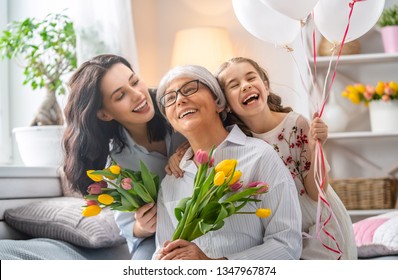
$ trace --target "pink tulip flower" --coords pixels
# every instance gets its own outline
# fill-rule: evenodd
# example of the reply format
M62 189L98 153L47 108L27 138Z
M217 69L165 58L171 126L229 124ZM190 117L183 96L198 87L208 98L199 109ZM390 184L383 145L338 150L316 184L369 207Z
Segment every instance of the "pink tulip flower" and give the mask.
M200 149L196 152L195 157L195 161L199 163L200 164L204 164L208 162L209 161L209 157L207 152Z
M94 183L90 185L89 186L87 190L88 193L92 195L97 195L102 193L102 190L103 184L101 184L98 182L96 183ZM105 181L104 183L106 184Z
M122 188L126 190L130 190L132 187L132 179L130 178L125 178L121 180L121 184Z

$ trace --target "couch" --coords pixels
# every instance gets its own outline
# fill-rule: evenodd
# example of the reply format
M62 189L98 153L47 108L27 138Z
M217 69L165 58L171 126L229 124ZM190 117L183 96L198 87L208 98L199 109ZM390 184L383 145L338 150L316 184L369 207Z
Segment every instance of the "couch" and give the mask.
M118 259L131 259L126 241L120 234L111 211L107 209L95 217L82 217L81 212L84 201L82 197L69 191L62 182L62 175L58 169L51 167L33 167L1 166L0 171L0 259L56 259L60 260L67 259Z
M120 235L111 210L106 209L97 216L86 218L81 215L81 207L85 204L83 198L69 190L61 179L62 175L57 169L53 168L0 167L0 259L95 259L99 260L104 259L127 260L131 258L126 241ZM354 230L360 259L398 259L398 209L383 214L365 219L354 223Z

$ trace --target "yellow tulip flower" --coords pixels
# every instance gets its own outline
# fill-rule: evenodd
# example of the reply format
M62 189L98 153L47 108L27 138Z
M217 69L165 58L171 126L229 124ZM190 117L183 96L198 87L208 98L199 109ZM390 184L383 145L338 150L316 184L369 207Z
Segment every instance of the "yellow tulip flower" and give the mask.
M265 218L269 217L272 213L271 209L269 208L260 208L256 210L256 215L261 218Z
M237 164L237 160L235 159L228 159L220 162L215 168L216 173L220 171L223 171L226 176L229 176L234 168Z
M95 171L96 170L87 170L87 172L86 173L89 178L96 182L99 182L103 180L103 179L102 175L94 174L91 173Z
M215 186L221 186L225 181L225 173L222 171L220 171L215 174L214 179L213 181Z
M234 174L231 180L228 185L232 185L238 181L242 175L242 172L239 170L235 170Z
M109 167L109 169L112 173L116 175L120 174L121 170L120 166L116 165L113 165Z
M375 88L375 92L379 95L380 95L380 96L384 94L384 90L385 86L384 87L384 82L380 81L379 81L376 86Z
M107 194L102 194L98 196L98 201L103 204L105 205L109 205L113 203L114 199L111 195Z
M96 205L89 205L91 206L87 206L82 212L82 215L86 217L89 217L98 215L101 211L102 210L100 206Z

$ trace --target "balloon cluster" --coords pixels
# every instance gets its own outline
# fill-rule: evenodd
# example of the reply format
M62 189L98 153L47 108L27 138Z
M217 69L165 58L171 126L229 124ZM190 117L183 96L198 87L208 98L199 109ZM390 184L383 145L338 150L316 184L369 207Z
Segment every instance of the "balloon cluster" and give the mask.
M238 20L247 31L261 40L282 46L292 43L300 32L301 24L309 15L313 14L314 23L319 32L329 41L337 44L341 43L344 36L346 34L345 42L351 41L360 37L370 30L377 22L384 8L385 0L302 0L298 1L284 0L232 0L233 8Z

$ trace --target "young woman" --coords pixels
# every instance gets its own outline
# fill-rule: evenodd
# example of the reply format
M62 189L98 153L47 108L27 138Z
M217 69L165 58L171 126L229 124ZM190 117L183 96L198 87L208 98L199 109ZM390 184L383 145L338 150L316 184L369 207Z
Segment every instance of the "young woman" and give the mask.
M302 229L304 233L302 259L339 259L342 250L341 259L357 259L357 253L351 220L343 204L332 188L327 183L327 178L323 189L326 195L327 200L331 205L334 216L320 233L321 243L316 236L316 223L318 191L314 177L315 169L315 146L318 139L323 143L327 137L327 127L320 118L315 115L310 126L304 117L281 105L281 98L270 91L270 84L266 71L254 61L248 58L236 57L222 64L216 74L217 79L222 87L228 103L227 109L229 113L225 124L238 124L242 130L255 137L263 140L272 145L291 173L296 185L303 217ZM326 235L324 229L337 239L337 243L331 238ZM323 218L328 218L329 212L324 207ZM313 238L307 238L309 234Z
M160 113L154 102L154 92L150 93L145 83L134 71L131 66L124 58L114 55L100 55L82 64L72 77L70 81L70 93L65 110L67 126L64 138L65 159L64 170L66 177L72 188L82 194L86 194L86 188L93 182L86 176L86 171L92 169L101 169L108 165L111 156L117 163L123 167L139 171L139 160L145 162L149 169L161 178L165 175L164 168L170 154L174 152L174 145L180 145L183 138L173 134L169 126ZM121 230L122 235L126 238L134 259L151 258L154 248L153 236L156 226L156 205L147 204L139 209L136 213L116 212L116 221ZM146 237L145 246L139 246Z
M264 259L299 259L301 251L301 213L293 180L285 166L271 146L261 140L246 136L236 125L230 131L224 128L220 113L225 109L225 98L217 81L211 73L201 66L187 65L172 69L161 80L157 93L157 101L161 110L175 130L181 133L189 141L190 147L184 154L180 165L184 172L184 177L166 176L162 181L158 198L158 209L156 234L157 252L154 256L155 259ZM169 241L175 229L177 221L173 210L181 199L192 195L194 178L198 168L193 156L199 149L209 152L213 146L216 146L213 156L215 164L224 159L232 158L237 159L239 169L243 174L241 178L244 184L255 181L267 182L270 187L267 193L259 195L259 202L249 202L241 211L251 212L259 207L273 209L270 218L262 219L254 215L234 215L226 219L223 228L208 233L190 242L183 240Z

